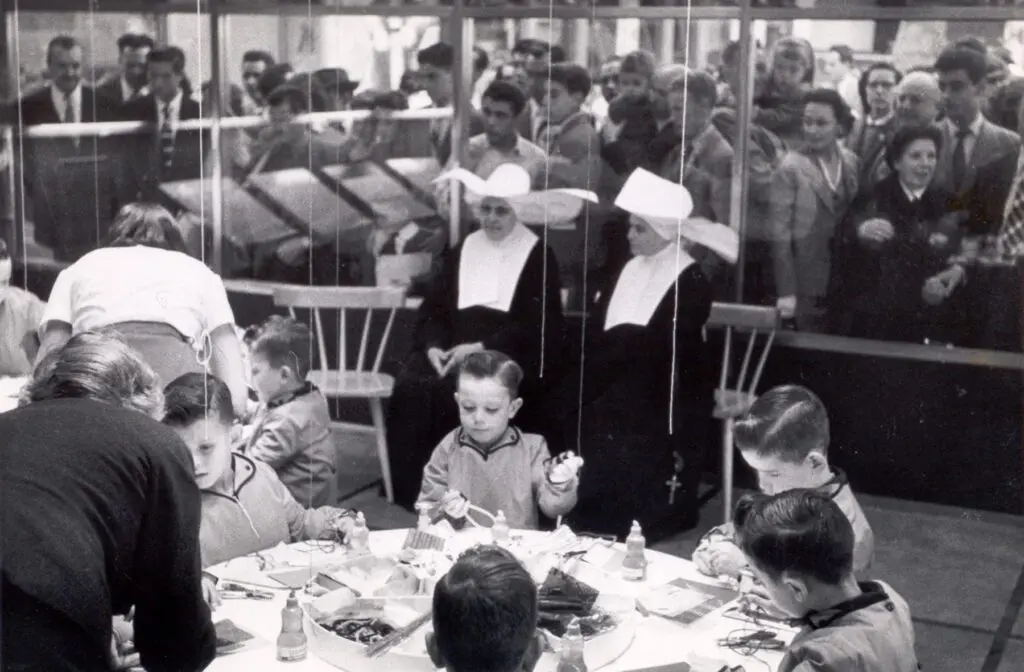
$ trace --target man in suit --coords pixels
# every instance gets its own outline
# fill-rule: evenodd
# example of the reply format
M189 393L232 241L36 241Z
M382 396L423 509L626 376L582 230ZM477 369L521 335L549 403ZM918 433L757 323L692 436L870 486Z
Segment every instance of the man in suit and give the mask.
M258 50L249 50L243 55L242 66L242 75L244 87L243 95L239 101L237 110L233 110L237 116L257 116L262 113L266 102L260 92L258 84L264 72L275 65L275 60L269 52Z
M179 123L200 118L200 105L186 94L182 87L186 57L181 49L171 46L155 49L148 55L147 68L150 93L124 106L123 112L125 119L154 123L156 132L134 136L128 143L130 153L123 164L132 172L124 177L133 200L157 200L160 183L200 179L203 154L210 146L208 132L178 130Z
M986 98L986 56L973 49L955 47L942 52L935 64L946 117L939 125L943 133L943 145L936 170L935 182L964 200L965 208L981 179L998 166L1013 166L1013 159L1007 160L1007 156L1016 157L1021 147L1020 137L1014 132L1002 128L985 119L981 111ZM968 228L979 232L994 233L1001 222L987 222L972 213ZM1005 202L1006 194L1002 194L1001 202ZM1009 180L1000 180L1008 185Z
M127 33L119 38L117 42L119 57L120 76L109 78L97 87L97 94L113 104L115 109L149 93L147 82L147 60L150 53L155 47L154 39L147 35Z
M288 83L272 92L266 100L271 124L263 129L252 144L250 162L246 174L278 171L297 168L321 169L326 166L349 162L354 145L333 128L314 129L304 124L294 122L295 117L308 112L306 94Z
M438 42L418 52L417 57L420 79L434 106L440 108L456 105L453 99L453 83L454 49L450 44ZM446 166L452 159L453 154L452 139L452 119L437 119L431 125L430 136L435 155L441 165ZM484 123L478 112L471 110L469 138L484 131Z
M71 137L26 139L23 148L23 176L27 200L31 206L35 241L52 249L58 260L73 261L99 244L97 238L110 222L115 208L112 166L107 161L108 144L94 136L75 136ZM49 124L73 124L112 120L115 116L107 103L82 82L83 49L72 36L62 35L52 39L47 48L47 67L50 85L26 96L19 101L19 125L26 126ZM24 137L19 127L16 138Z
M901 73L889 63L876 63L867 68L862 75L858 87L864 102L865 115L855 122L854 128L846 140L846 145L860 160L861 173L859 182L862 187L870 181L870 171L874 166L879 154L883 153L896 128L897 122L895 113L896 91L901 79Z

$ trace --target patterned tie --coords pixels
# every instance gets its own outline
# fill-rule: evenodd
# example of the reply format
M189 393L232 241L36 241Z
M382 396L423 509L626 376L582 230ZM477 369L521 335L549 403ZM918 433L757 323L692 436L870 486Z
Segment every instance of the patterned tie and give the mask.
M171 123L171 116L170 103L165 103L163 107L163 121L160 130L160 145L162 164L163 168L167 170L171 168L173 162L174 148L174 132Z
M952 164L952 173L954 188L958 191L961 189L967 172L967 166L965 140L972 132L968 129L957 131L957 141L953 151Z
M63 123L72 124L76 123L75 112L75 108L71 94L65 94L65 101L63 117ZM71 138L75 146L78 147L80 143L80 137L76 135Z
M1005 218L999 233L998 240L999 248L1002 253L1009 255L1016 255L1024 253L1024 179L1018 179L1009 200Z

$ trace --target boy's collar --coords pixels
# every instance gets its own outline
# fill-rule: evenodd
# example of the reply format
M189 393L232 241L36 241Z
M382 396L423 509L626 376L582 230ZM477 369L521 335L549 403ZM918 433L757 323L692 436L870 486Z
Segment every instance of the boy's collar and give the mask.
M881 585L875 582L864 582L858 584L862 591L860 595L823 610L810 612L800 619L795 619L796 623L815 630L829 627L841 618L852 613L886 601L886 608L892 612L895 608L889 596Z
M230 479L225 479L231 483L230 492L222 492L221 490L207 489L200 491L203 493L237 498L238 494L243 487L255 477L256 469L256 465L251 459L244 455L237 453L232 453L232 458L230 470Z
M848 478L843 470L834 467L830 469L832 475L830 479L814 490L829 497L829 499L835 499L844 487L848 485Z
M521 438L520 431L511 424L500 437L494 443L487 447L483 447L473 440L471 436L466 432L464 428L459 428L456 438L457 442L460 446L464 446L473 450L486 460L490 456L494 454L503 448L517 444Z
M276 408L288 403L299 397L312 393L318 389L311 381L305 381L302 386L294 390L282 394L266 403L268 410Z

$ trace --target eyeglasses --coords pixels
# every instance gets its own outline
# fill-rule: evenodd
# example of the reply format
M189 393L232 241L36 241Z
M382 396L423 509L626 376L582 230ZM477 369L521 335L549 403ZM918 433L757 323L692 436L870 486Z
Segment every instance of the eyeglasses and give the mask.
M878 88L886 90L891 90L897 85L893 82L883 81L876 81L874 82L870 82L867 84L867 88Z
M497 217L503 217L511 214L511 210L508 206L502 205L494 205L485 204L477 206L477 210L480 215L485 216L493 215Z

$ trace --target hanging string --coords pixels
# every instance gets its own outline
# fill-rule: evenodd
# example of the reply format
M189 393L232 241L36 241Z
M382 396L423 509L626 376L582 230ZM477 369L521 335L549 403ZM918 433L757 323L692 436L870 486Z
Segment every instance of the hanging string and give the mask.
M92 170L94 181L94 223L96 240L98 245L101 239L101 231L99 197L98 135L91 134L94 162L92 166ZM92 0L89 5L89 59L91 65L95 52L95 14L96 0ZM97 122L97 97L94 93L91 102L92 121ZM65 121L80 122L84 121L80 118Z
M12 165L10 169L12 181L17 179L17 190L20 195L21 243L23 282L23 287L28 288L28 262L26 188L25 183L31 177L24 174L24 163L25 152L23 96L21 69L22 71L20 40L20 11L19 0L14 1L13 21L15 52L14 56L16 72L17 112L18 119L17 138L17 165ZM19 180L18 177L18 166L22 167ZM16 140L13 132L11 138L12 143Z
M576 440L576 454L582 456L582 427L584 384L589 303L588 281L589 271L590 205L584 202L584 241L583 270L580 293L583 306L580 333L581 342L578 390ZM587 149L586 189L597 190L591 188L592 142ZM596 0L590 0L591 16L590 26L596 26ZM588 43L587 58L587 65L589 65L589 45Z
M547 305L549 230L550 226L549 215L549 202L545 199L544 207L543 246L542 254L541 329L540 335L541 341L539 376L543 380L546 361L546 339ZM544 121L545 139L545 163L544 192L548 191L550 187L551 147L551 137L550 128L551 124L550 105L545 103L544 108L546 117ZM552 61L550 49L552 45L550 40L553 23L553 0L549 0L548 23L549 48L547 55L547 66L548 74L547 79L546 98L550 99Z
M203 0L196 0L197 60L200 88L204 80L203 73L202 29L203 25L201 12ZM206 186L204 134L200 129L199 134L199 157L201 194L206 194ZM200 197L200 259L205 265L205 198ZM201 92L198 99L199 108L199 118L203 119L203 102ZM218 91L213 91L212 81L210 89L214 95L220 95L220 91L223 87L223 82L218 82ZM218 105L214 108L219 110L220 106Z
M674 434L674 410L676 391L678 348L677 338L678 332L679 292L679 276L682 251L681 226L683 221L682 214L677 221L675 265L676 274L673 284L673 309L670 381L668 415L668 427L670 436ZM686 125L688 98L690 47L690 39L692 16L692 0L686 0L684 50L686 62L686 77L683 83L683 110L680 124L681 128L679 182L679 187L683 186L687 161L686 150Z

